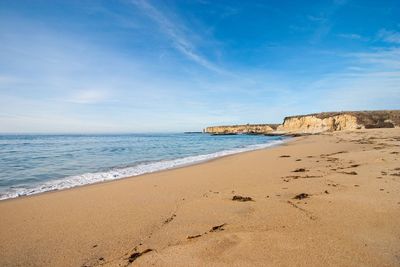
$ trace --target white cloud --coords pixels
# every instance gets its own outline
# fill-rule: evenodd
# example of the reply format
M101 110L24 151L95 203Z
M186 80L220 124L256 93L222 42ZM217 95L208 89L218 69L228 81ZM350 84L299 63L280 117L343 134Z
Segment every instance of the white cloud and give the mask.
M358 34L352 33L341 33L343 34L338 34L338 36L346 39L359 40L363 39L362 38L362 36Z
M87 89L83 90L80 90L77 92L73 94L73 95L68 101L73 103L82 104L94 104L103 102L109 99L110 95L108 91L96 89Z
M0 87L3 86L11 84L14 84L20 82L20 79L18 79L12 76L8 75L0 75Z
M186 33L187 31L182 24L182 22L178 23L175 22L169 18L156 8L147 1L141 0L135 0L131 2L145 12L145 14L158 24L161 30L172 42L174 47L183 54L189 59L206 68L210 70L214 71L218 73L227 73L225 71L211 62L205 57L196 51L196 47L189 39Z
M390 49L377 49L374 51L370 52L350 53L346 55L348 57L354 60L356 63L361 64L365 67L367 66L382 70L389 69L400 69L400 48L392 48Z
M309 15L307 17L310 21L317 22L326 22L327 20L327 18L323 16L319 16Z
M378 109L391 109L398 108L400 104L400 49L396 48L390 49L381 49L370 52L346 54L346 57L350 59L352 65L343 72L330 73L323 78L312 83L308 90L314 94L315 98L320 100L313 105L319 107L320 111L333 110L349 110Z
M379 39L385 42L392 43L400 44L400 32L392 31L384 29L381 29L378 33L378 35L377 35Z

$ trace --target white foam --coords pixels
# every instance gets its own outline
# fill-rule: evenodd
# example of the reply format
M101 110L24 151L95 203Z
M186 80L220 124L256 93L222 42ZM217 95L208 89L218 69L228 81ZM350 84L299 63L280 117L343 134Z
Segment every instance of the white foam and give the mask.
M49 191L60 190L90 184L113 180L155 172L189 165L229 155L275 146L284 142L283 140L276 140L263 144L253 145L242 148L222 151L209 154L188 157L171 160L162 161L137 165L137 166L115 169L105 172L87 173L80 175L71 176L56 180L46 182L42 184L29 188L12 188L6 191L0 193L0 200L41 193Z

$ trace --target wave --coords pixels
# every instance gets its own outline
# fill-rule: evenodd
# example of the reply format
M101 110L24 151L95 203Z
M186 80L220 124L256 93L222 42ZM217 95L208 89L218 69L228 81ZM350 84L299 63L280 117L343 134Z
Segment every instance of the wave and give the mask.
M239 153L261 149L278 145L284 142L283 140L275 140L267 143L247 146L247 147L226 150L208 154L187 157L175 159L142 164L130 167L112 169L108 171L103 172L87 173L79 175L70 176L55 180L45 182L41 184L29 187L18 187L7 189L7 191L0 193L0 200L25 196L51 191L66 189L79 186L114 180L165 170L186 166L210 160L221 157Z

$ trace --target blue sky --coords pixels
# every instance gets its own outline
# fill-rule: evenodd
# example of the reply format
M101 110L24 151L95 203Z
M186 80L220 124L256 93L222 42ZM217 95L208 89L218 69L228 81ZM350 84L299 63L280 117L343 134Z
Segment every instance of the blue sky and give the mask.
M340 0L324 1L156 1L128 0L112 1L2 0L0 4L0 132L147 132L200 130L205 126L223 124L281 122L284 116L326 111L380 109L400 109L400 2L395 1Z

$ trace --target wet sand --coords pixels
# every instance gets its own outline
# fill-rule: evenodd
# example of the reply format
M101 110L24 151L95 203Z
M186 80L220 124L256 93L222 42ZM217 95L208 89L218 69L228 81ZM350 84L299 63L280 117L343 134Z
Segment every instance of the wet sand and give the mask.
M0 202L0 266L255 266L400 266L400 128L331 133L321 135L300 137L282 146L230 156L201 164L137 177Z

